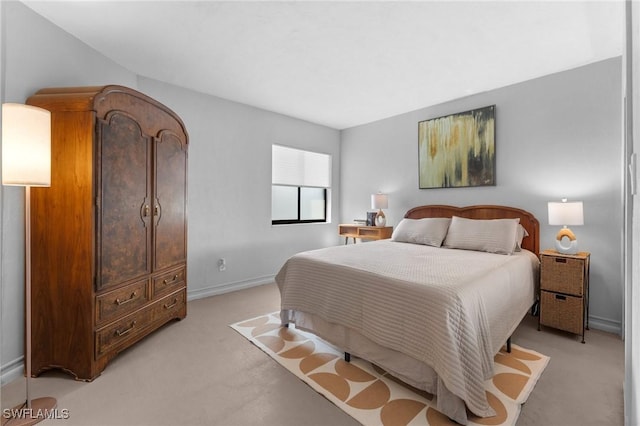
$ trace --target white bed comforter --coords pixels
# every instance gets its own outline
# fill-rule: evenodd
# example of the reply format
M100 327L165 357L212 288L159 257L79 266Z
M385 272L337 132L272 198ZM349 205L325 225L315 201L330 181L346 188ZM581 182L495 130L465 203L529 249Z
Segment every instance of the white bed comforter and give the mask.
M292 310L314 314L329 322L339 324L352 329L380 345L403 353L432 367L449 391L461 398L473 413L482 417L495 415L486 398L483 381L493 376L493 357L513 331L534 301L538 262L537 257L526 250L510 256L471 251L441 248L385 240L367 243L332 247L300 253L290 258L275 277L281 293L282 311Z

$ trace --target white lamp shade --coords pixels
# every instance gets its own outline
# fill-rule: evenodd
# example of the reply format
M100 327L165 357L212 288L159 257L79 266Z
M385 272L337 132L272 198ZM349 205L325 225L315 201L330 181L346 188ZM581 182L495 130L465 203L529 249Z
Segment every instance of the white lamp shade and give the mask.
M371 197L371 205L372 209L384 209L388 208L388 198L387 194L383 194L380 193L376 194L372 194Z
M2 181L4 185L49 187L51 183L51 114L48 110L23 104L6 103L2 105Z
M579 201L580 202L548 202L548 213L549 225L569 226L570 225L584 225L583 210L583 202Z

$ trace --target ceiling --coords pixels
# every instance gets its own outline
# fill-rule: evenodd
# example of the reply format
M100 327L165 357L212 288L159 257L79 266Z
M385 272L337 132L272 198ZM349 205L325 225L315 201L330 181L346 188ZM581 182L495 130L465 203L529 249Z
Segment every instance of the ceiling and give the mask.
M616 56L623 54L624 1L472 1L357 1L353 2L325 1L256 1L194 1L25 1L24 4L117 63L139 75L338 129L347 128Z

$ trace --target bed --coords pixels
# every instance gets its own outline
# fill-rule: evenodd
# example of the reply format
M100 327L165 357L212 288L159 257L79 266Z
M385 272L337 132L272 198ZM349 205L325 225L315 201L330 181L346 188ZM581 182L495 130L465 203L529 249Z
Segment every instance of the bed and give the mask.
M344 351L372 362L410 385L436 395L438 410L462 425L467 423L467 410L480 417L494 417L495 412L488 403L483 382L493 376L493 357L505 343L535 302L538 280L539 223L531 213L512 207L487 205L464 207L429 205L410 209L397 226L391 239L325 248L296 254L287 260L275 278L281 295L281 319L284 326L293 323L296 327L312 332Z

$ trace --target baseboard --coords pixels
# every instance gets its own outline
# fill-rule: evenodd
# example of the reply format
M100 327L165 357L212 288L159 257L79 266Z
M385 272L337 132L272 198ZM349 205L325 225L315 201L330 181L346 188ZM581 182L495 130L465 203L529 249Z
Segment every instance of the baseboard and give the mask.
M249 288L274 282L274 275L260 277L248 280L238 281L196 290L187 291L187 300L189 301L222 294L230 292Z
M24 357L20 355L20 357L0 367L0 385L3 386L21 377L24 377Z
M589 328L607 332L622 336L622 326L620 321L616 321L605 318L590 315L588 320L589 322Z

